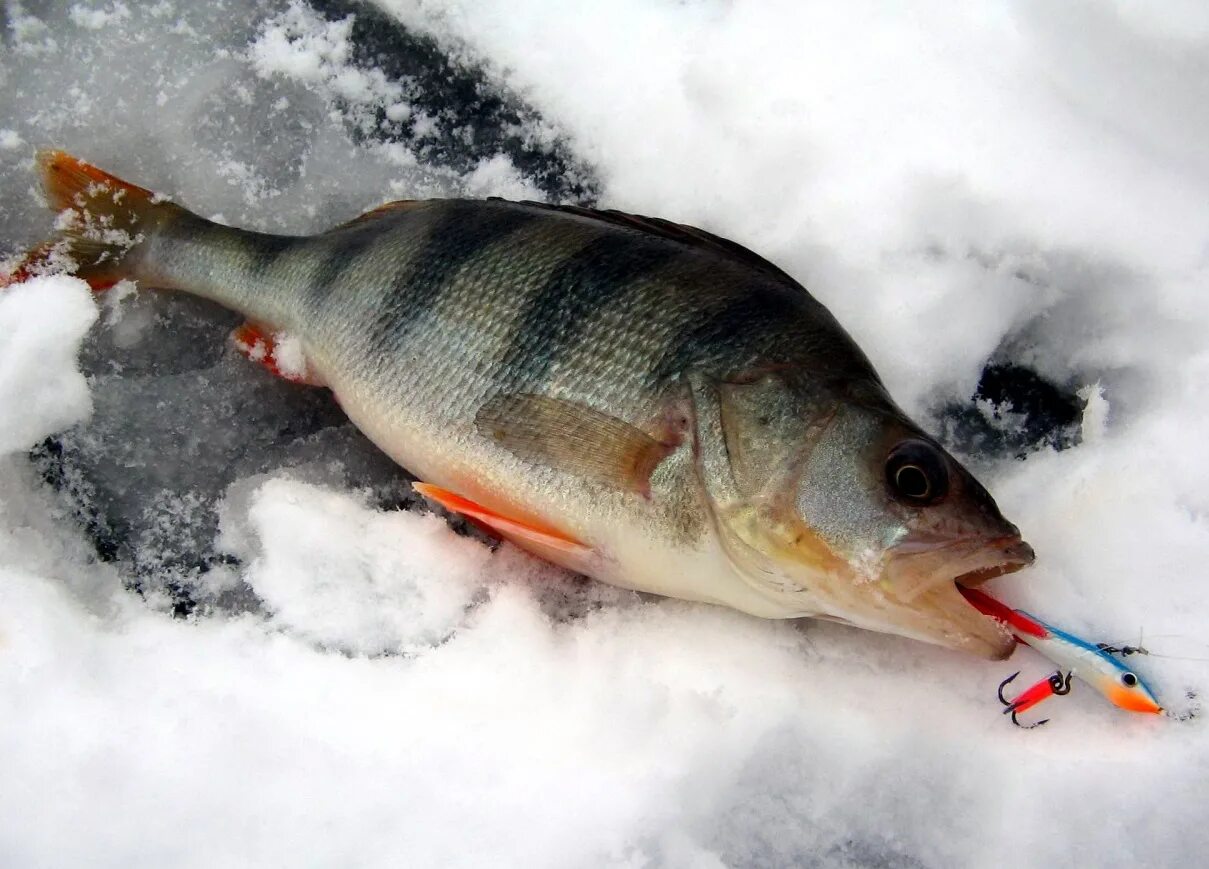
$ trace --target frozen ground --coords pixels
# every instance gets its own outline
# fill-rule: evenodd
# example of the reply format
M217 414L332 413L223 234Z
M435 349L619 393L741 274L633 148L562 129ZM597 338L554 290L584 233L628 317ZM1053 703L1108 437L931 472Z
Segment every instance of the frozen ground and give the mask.
M226 349L231 316L190 299L112 292L97 307L78 281L51 277L0 293L0 864L9 865L956 866L1201 865L1209 848L1209 739L1198 711L1209 662L1153 657L1136 664L1182 720L1131 717L1078 688L1040 731L1016 731L1000 717L993 686L1017 666L1039 678L1047 665L1027 650L999 665L834 625L769 623L713 608L635 596L568 576L413 509L405 478L350 428L324 394L273 380ZM32 148L55 144L228 222L274 231L309 232L399 195L505 195L600 203L701 225L752 246L804 281L856 335L902 403L965 453L1040 554L1036 568L996 584L1000 596L1088 635L1208 658L1209 459L1209 315L1203 302L1209 268L1209 15L1195 2L1166 6L1162 17L1129 3L917 4L888 16L882 3L422 2L7 2L0 54L0 255L40 239L50 222L32 192Z

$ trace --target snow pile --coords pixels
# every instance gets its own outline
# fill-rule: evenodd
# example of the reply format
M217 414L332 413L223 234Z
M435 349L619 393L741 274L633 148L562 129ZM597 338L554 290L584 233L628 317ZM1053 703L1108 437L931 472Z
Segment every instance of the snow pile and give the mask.
M457 537L439 517L401 512L385 513L370 508L347 495L315 490L306 484L277 479L269 481L255 491L246 513L255 542L248 541L236 518L226 530L225 549L244 556L252 546L261 553L250 559L246 580L272 614L270 623L315 644L364 655L407 652L437 644L451 635L485 577L491 552L478 541Z
M87 284L77 278L59 277L36 278L0 291L0 409L0 455L27 450L44 437L87 417L91 410L91 401L86 383L75 362L81 339L97 319L98 313Z
M45 576L82 593L85 600L95 600L93 593L76 585L75 564L87 558L87 547L53 509L49 497L35 485L33 471L23 453L46 436L87 418L93 408L88 388L75 359L82 339L99 314L86 283L71 277L59 276L36 278L0 289L0 586L14 590L15 585ZM14 608L0 623L0 656L18 623L11 614L25 612Z
M1046 865L1198 864L1209 847L1209 742L1199 710L1209 664L1199 660L1133 659L1180 720L1126 715L1080 684L1043 730L1016 731L1000 716L993 685L1018 667L1025 682L1049 666L1027 650L1000 666L836 625L776 623L594 585L454 533L434 517L378 509L408 500L318 393L275 381L224 348L223 314L142 293L114 302L82 348L91 404L75 356L96 309L79 281L50 277L0 291L0 625L0 864L276 864L584 866L851 865L922 866ZM488 101L500 81L530 101L547 122L518 122L506 135L538 148L556 125L599 174L603 204L697 224L751 245L803 280L857 337L906 407L940 427L942 408L967 401L987 360L1027 366L1087 400L1078 447L971 460L1040 556L1036 569L994 584L1005 599L1088 636L1204 659L1209 593L1201 576L1208 546L1209 316L1202 300L1209 273L1209 15L1191 3L1158 20L1129 5L1026 3L997 10L918 2L891 15L882 5L580 3L386 0L382 6L457 57L484 61L493 74L459 98ZM48 10L10 3L1 58L0 253L37 240L50 222L30 191L29 143L60 145L201 210L255 228L304 233L395 196L547 190L556 159L526 165L522 148L475 150L476 128L456 126L411 77L388 74L341 2L261 3L236 16L222 4L69 2ZM53 492L20 452L72 423L60 445L94 465L63 464ZM103 564L61 496L65 490L110 522L118 555ZM167 570L162 549L192 532L214 549ZM170 617L172 582L206 591L189 620ZM436 131L467 150L436 163ZM1019 409L1001 407L996 425L1020 423Z

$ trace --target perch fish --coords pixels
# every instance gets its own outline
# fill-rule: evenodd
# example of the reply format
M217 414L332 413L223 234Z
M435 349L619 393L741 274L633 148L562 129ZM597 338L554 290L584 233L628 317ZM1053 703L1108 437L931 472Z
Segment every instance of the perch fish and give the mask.
M38 154L45 195L58 214L56 237L30 254L9 281L43 270L68 268L99 290L123 279L212 299L248 319L234 336L237 347L281 376L329 388L351 420L378 446L421 480L420 492L541 556L607 583L672 597L719 604L764 618L820 617L999 659L1012 651L1013 636L969 604L957 590L1031 564L1034 554L980 483L894 403L865 355L830 313L787 273L742 246L697 228L618 212L524 202L450 200L394 201L317 235L291 238L219 225L57 150Z

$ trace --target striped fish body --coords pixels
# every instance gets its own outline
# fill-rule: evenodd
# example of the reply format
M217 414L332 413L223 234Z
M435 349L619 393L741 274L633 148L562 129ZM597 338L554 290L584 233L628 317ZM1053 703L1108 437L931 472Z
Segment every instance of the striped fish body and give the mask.
M587 561L542 554L611 583L676 597L728 604L764 617L813 614L811 601L786 602L735 580L734 571L717 546L692 458L686 371L723 377L758 365L804 363L822 355L831 364L864 371L871 388L880 388L866 358L821 305L773 272L742 262L726 251L573 211L505 201L429 200L389 209L318 236L298 238L257 234L219 226L183 211L153 237L134 275L152 286L186 289L301 339L308 366L333 392L352 421L392 458L421 478L496 508L539 521L587 544L595 555ZM675 446L644 493L521 459L480 432L475 417L493 398L512 395L545 395L602 411ZM818 403L831 401L821 388Z
M507 521L496 529L545 557L617 585L686 599L718 603L763 617L823 616L993 656L1005 654L1012 641L955 593L954 577L1012 570L1033 556L979 484L896 408L865 356L825 308L785 273L740 246L692 228L618 213L500 201L436 200L392 203L316 237L283 237L219 226L60 153L41 156L49 199L79 212L61 242L94 286L129 276L148 286L185 290L237 310L265 331L287 333L300 341L307 379L329 386L353 422L395 460L428 483Z

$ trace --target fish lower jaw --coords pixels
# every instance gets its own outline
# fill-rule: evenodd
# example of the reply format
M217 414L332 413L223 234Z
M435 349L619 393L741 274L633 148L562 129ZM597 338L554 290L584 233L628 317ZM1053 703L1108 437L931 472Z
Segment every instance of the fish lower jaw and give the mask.
M974 587L995 577L1018 570L1020 566L981 569L931 583L924 589L914 589L910 596L899 595L892 584L884 583L879 587L887 599L885 611L879 614L891 627L870 627L991 660L1002 660L1010 656L1016 645L1016 637L998 621L980 612L961 594L960 587Z
M993 660L1009 657L1015 645L1015 638L997 622L984 616L966 602L952 581L922 594L910 603L884 598L872 584L854 594L850 590L842 594L831 595L783 582L774 584L734 572L736 583L714 585L715 594L698 598L767 619L820 618L875 632L899 636Z
M1032 563L1034 555L1028 544L1016 537L984 541L968 547L943 546L906 550L890 557L878 586L886 599L887 614L894 613L894 621L900 626L892 632L992 659L1006 658L1014 647L1014 638L999 622L979 611L960 592L960 588L974 588L995 578L1018 571Z
M1015 637L999 622L984 615L971 605L961 594L956 580L938 584L908 604L919 633L903 631L903 635L947 648L972 654L992 660L1006 659L1015 647Z
M835 621L874 632L898 636L992 660L1006 659L1015 648L1016 638L994 619L987 618L970 605L959 592L955 582L950 581L918 595L908 602L896 598L884 588L869 586L866 593L855 599L845 595L844 605L834 601L818 602L813 612L799 614Z
M1016 639L997 622L984 616L965 600L952 577L921 591L908 601L901 598L893 589L876 582L858 582L852 576L820 575L798 581L751 567L731 564L715 565L713 581L696 587L701 590L708 586L712 594L693 595L696 599L721 604L762 618L781 619L812 617L835 621L874 632L895 635L995 660L1005 659L1013 650Z

